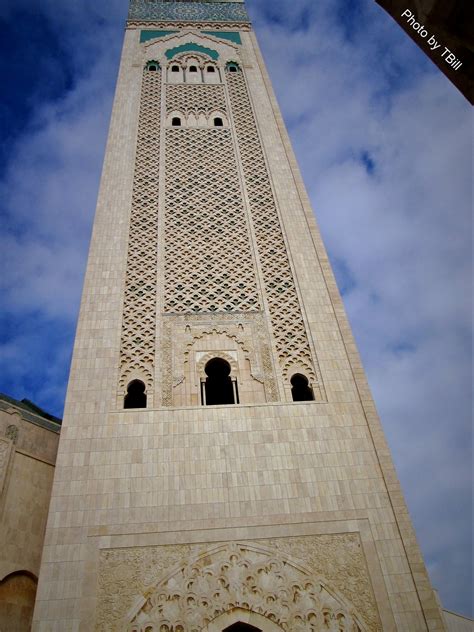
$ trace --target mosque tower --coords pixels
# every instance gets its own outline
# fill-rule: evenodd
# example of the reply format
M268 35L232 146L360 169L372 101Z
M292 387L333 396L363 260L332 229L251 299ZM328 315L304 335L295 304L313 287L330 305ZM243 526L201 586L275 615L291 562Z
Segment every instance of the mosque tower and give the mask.
M79 319L39 581L33 628L38 631L215 632L373 632L445 630L423 561L332 272L243 0L131 0Z

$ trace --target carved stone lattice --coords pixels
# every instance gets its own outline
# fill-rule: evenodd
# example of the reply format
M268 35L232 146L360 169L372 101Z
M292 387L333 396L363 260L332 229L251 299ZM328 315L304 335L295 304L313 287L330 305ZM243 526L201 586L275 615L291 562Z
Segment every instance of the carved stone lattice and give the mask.
M166 91L166 99L167 113L174 111L180 111L187 114L191 112L197 113L202 112L207 115L213 111L227 112L224 87L220 85L197 85L193 86L183 85L174 85L168 84Z
M319 545L307 566L273 546L279 540L285 540L291 550L293 537L253 542L233 542L210 545L188 545L148 547L104 551L101 555L98 614L96 630L127 630L131 632L196 632L204 630L213 619L235 608L255 612L273 621L288 632L379 632L381 627L360 549L357 556L350 560L356 566L344 567L342 558L347 557L341 548L341 539L349 539L356 545L357 536L340 534L335 536L308 536L299 539L306 543L305 552L309 551L312 545ZM321 570L335 564L339 573L336 585L321 574ZM331 538L335 538L336 553L331 549L329 553L320 547ZM322 564L322 569L310 565L319 556L328 560ZM345 589L348 576L352 576L354 586L351 591ZM357 603L351 600L351 593L355 588ZM360 599L360 590L366 590L364 601Z
M162 363L162 389L161 402L162 406L168 407L172 406L173 373L172 359L173 355L172 332L171 323L166 320L163 322L162 333L163 338L161 347L162 351L161 357Z
M139 377L145 381L148 389L152 386L155 349L156 292L157 258L158 187L159 181L159 153L161 85L161 70L151 72L144 70L140 108L129 236L121 346L121 371L120 388L124 388L130 378Z
M5 434L7 438L11 440L15 445L17 441L19 433L19 427L14 424L10 424L7 428Z
M2 491L6 477L6 476L10 455L12 445L11 440L7 439L0 438L0 495Z
M234 22L230 21L226 22L203 22L194 20L188 21L173 20L171 25L168 21L159 21L153 20L153 24L146 20L134 19L136 20L129 19L127 22L127 26L134 27L148 27L152 26L155 29L163 29L167 30L171 28L176 29L182 29L191 27L198 30L212 29L213 31L224 30L250 31L252 26L247 22Z
M243 72L227 73L227 81L238 142L249 200L251 213L269 308L273 333L284 378L288 376L292 366L304 367L314 387L316 399L322 399L322 393L317 391L320 384L319 371L312 357L299 301L289 261L261 144Z
M166 183L165 242L165 291L164 310L169 313L230 312L254 312L261 309L254 266L231 133L229 129L193 129L171 128L166 131ZM197 97L193 97L194 87L188 88L190 103ZM213 101L209 101L207 108L217 109Z

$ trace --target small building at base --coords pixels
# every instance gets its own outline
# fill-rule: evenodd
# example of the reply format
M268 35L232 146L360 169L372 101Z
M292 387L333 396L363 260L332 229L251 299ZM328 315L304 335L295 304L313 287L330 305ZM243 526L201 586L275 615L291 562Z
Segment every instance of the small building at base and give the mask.
M19 401L0 393L0 628L1 632L26 632L30 630L49 505L58 445L61 420L49 414L26 399Z

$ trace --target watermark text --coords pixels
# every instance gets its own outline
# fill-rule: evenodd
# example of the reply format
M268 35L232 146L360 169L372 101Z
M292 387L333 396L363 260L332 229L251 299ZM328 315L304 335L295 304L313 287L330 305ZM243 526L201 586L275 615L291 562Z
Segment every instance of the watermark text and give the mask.
M417 21L416 17L410 10L406 9L401 15L402 18L406 18L407 24L413 28L419 35L423 39L425 39L431 51L437 50L445 62L455 70L458 70L462 65L462 63L450 49L440 43L433 34L430 34L423 24Z

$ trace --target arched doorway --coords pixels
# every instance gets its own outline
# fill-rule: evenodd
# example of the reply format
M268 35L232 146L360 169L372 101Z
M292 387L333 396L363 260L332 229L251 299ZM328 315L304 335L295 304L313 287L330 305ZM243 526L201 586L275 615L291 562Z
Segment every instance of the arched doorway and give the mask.
M30 630L35 600L37 585L37 577L28 571L16 571L5 577L0 583L0 630Z
M220 615L210 622L203 632L283 632L280 626L261 614L241 608L235 608Z
M257 627L245 623L239 622L236 623L231 625L227 627L222 631L225 632L261 632L263 631L259 628L255 628Z

